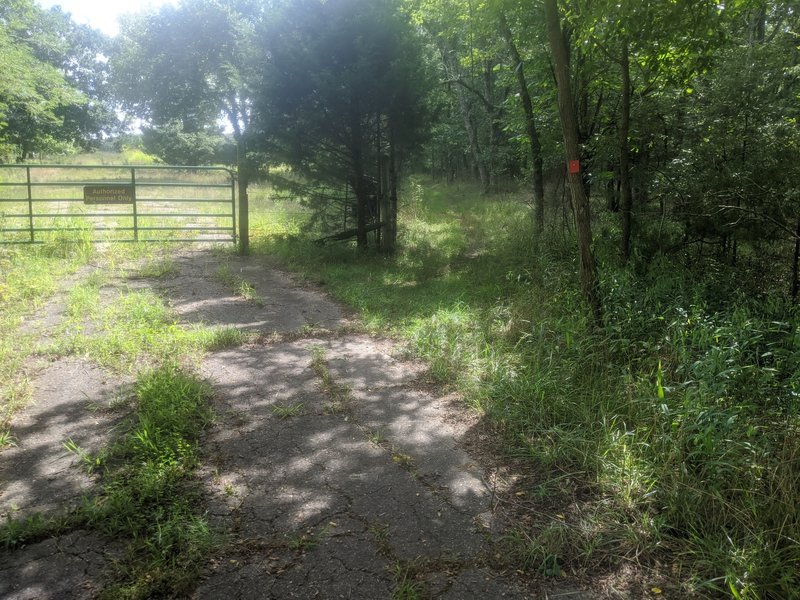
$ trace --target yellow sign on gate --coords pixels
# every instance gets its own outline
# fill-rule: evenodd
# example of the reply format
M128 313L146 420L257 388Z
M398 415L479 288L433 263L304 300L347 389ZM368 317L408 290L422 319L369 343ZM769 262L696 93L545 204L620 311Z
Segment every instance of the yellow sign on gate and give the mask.
M133 204L135 199L134 185L87 185L83 187L84 199L84 203L89 205L102 204Z

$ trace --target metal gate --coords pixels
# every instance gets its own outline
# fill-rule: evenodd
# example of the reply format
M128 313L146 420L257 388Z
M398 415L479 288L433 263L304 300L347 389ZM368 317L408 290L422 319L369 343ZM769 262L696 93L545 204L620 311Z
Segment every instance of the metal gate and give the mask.
M131 166L87 165L0 165L0 244L42 243L59 236L84 234L84 239L95 242L236 242L235 176L231 170L219 167Z

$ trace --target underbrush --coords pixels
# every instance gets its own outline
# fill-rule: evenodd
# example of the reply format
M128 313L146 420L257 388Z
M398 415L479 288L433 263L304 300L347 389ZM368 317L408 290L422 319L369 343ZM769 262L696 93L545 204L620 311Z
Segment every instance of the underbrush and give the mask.
M205 555L214 542L212 531L197 508L201 503L193 474L199 460L199 436L212 417L208 402L210 391L207 385L171 364L140 374L134 387L132 413L121 439L94 457L68 441L64 446L76 454L88 469L100 475L101 490L95 497L89 498L74 512L49 518L36 515L24 522L9 521L0 528L0 543L7 547L17 547L55 534L88 527L127 544L124 554L106 577L110 583L100 594L100 598L129 598L173 597L187 594L194 586Z
M129 288L117 276L130 267L132 259L150 259L136 272L138 277L162 277L176 272L175 264L160 256L157 245L111 245L97 251L92 245L67 241L39 246L0 250L0 387L3 411L0 423L0 448L17 442L8 426L12 412L27 401L27 382L21 367L33 354L80 355L115 372L130 371L137 373L133 395L116 397L107 409L130 408L130 418L118 428L119 438L98 455L90 455L68 439L63 449L74 453L85 468L99 476L98 492L73 511L58 515L35 514L24 520L7 519L0 527L0 546L13 548L79 529L94 529L125 545L125 553L113 561L101 598L177 597L187 594L196 584L199 571L213 536L201 512L202 499L193 475L199 459L199 436L211 417L208 386L178 367L201 356L204 351L242 344L245 335L235 328L213 328L200 325L182 326L164 298L148 289ZM46 332L46 346L37 346L42 324L29 319L61 287L57 308L63 303L63 315ZM92 271L71 284L58 281L91 261Z
M9 421L13 413L26 402L29 395L28 383L22 367L34 348L34 335L24 327L27 318L55 292L61 279L90 260L95 250L81 239L60 238L40 246L0 246L0 450L5 444L2 440L13 443L13 439L6 433Z
M392 259L376 254L361 255L350 245L319 247L293 233L263 227L264 235L253 237L253 249L275 256L310 279L326 284L333 294L359 310L367 327L403 338L415 354L429 361L439 379L457 385L467 400L486 415L505 440L508 452L551 474L539 487L541 497L572 507L522 525L506 539L519 567L544 575L558 575L563 568L598 569L630 562L646 566L669 563L661 573L678 594L743 598L792 598L800 587L800 438L800 353L800 315L781 298L752 300L730 288L735 278L719 264L693 265L676 259L621 268L598 239L605 322L599 329L590 323L578 291L574 243L568 231L556 226L535 240L527 207L512 197L489 200L467 186L449 188L416 181L403 211L399 254Z

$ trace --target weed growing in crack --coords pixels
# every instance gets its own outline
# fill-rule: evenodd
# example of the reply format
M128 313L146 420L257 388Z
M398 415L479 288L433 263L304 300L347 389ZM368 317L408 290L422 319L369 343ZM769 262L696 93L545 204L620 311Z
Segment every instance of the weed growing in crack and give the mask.
M287 418L301 415L303 412L304 406L303 402L290 405L286 406L276 406L272 408L272 411L275 416L281 419L285 419Z
M299 533L287 535L287 545L289 549L298 552L306 552L314 549L330 535L330 526L325 526L318 531L308 530L304 533Z
M144 264L138 271L138 276L144 278L152 278L154 279L172 277L178 275L180 270L171 257L164 257L155 259Z
M311 366L317 376L322 380L323 384L327 386L331 383L331 375L327 366L325 349L323 346L316 345L309 347L312 359Z
M301 534L303 535L292 535L288 536L287 546L291 550L299 552L303 552L311 550L318 545L318 541L312 535Z
M323 413L330 415L342 414L346 409L345 405L340 401L331 401L324 404L323 409Z
M66 450L77 457L83 466L87 473L94 473L105 464L105 457L103 453L93 455L85 450L70 438L69 437L62 445Z
M313 335L319 328L318 324L311 322L307 322L302 325L298 331L299 335L305 337Z
M415 570L408 565L398 561L392 565L392 572L395 585L392 595L392 600L419 600L426 597L426 587L424 582L417 580Z
M322 346L312 346L310 349L312 358L311 365L312 369L320 380L322 389L330 397L330 404L339 408L341 412L346 412L348 404L351 398L351 392L350 388L335 381L327 365L325 350Z
M221 281L236 295L240 297L253 302L260 308L264 308L264 300L258 295L254 286L248 281L240 276L233 273L229 264L224 264L216 269L215 276Z
M225 327L223 328L214 328L209 335L209 339L204 343L205 349L211 351L238 347L250 340L252 336L234 327Z
M414 464L413 457L407 454L402 453L398 452L393 452L392 456L392 460L398 465L407 470L413 469Z
M116 392L113 397L109 400L105 408L110 411L123 411L130 408L135 399L132 392L130 392L127 390Z
M16 446L16 439L9 430L0 430L0 450L9 447Z
M387 441L385 434L382 430L372 430L367 433L368 440L377 446L383 446Z
M390 529L387 524L379 523L373 523L368 526L368 532L374 537L377 544L379 553L385 557L390 557L394 554L390 544Z

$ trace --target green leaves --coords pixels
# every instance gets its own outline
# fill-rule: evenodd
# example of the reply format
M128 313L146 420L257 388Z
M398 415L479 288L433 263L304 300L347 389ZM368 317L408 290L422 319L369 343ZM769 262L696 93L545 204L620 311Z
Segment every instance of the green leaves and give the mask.
M65 148L86 143L90 137L98 135L101 128L109 125L110 114L103 104L104 61L99 58L103 41L96 32L84 26L78 26L59 10L43 11L27 0L21 0L14 3L0 19L0 90L0 155L15 154L25 156L30 152Z
M225 148L219 122L224 119L238 140L245 135L250 125L254 89L259 86L260 70L263 66L255 37L255 27L260 18L260 12L251 0L202 0L167 6L127 18L110 59L113 87L120 103L129 114L145 121L148 126L145 142L148 151L171 163L184 164L233 163L235 154L232 147Z

